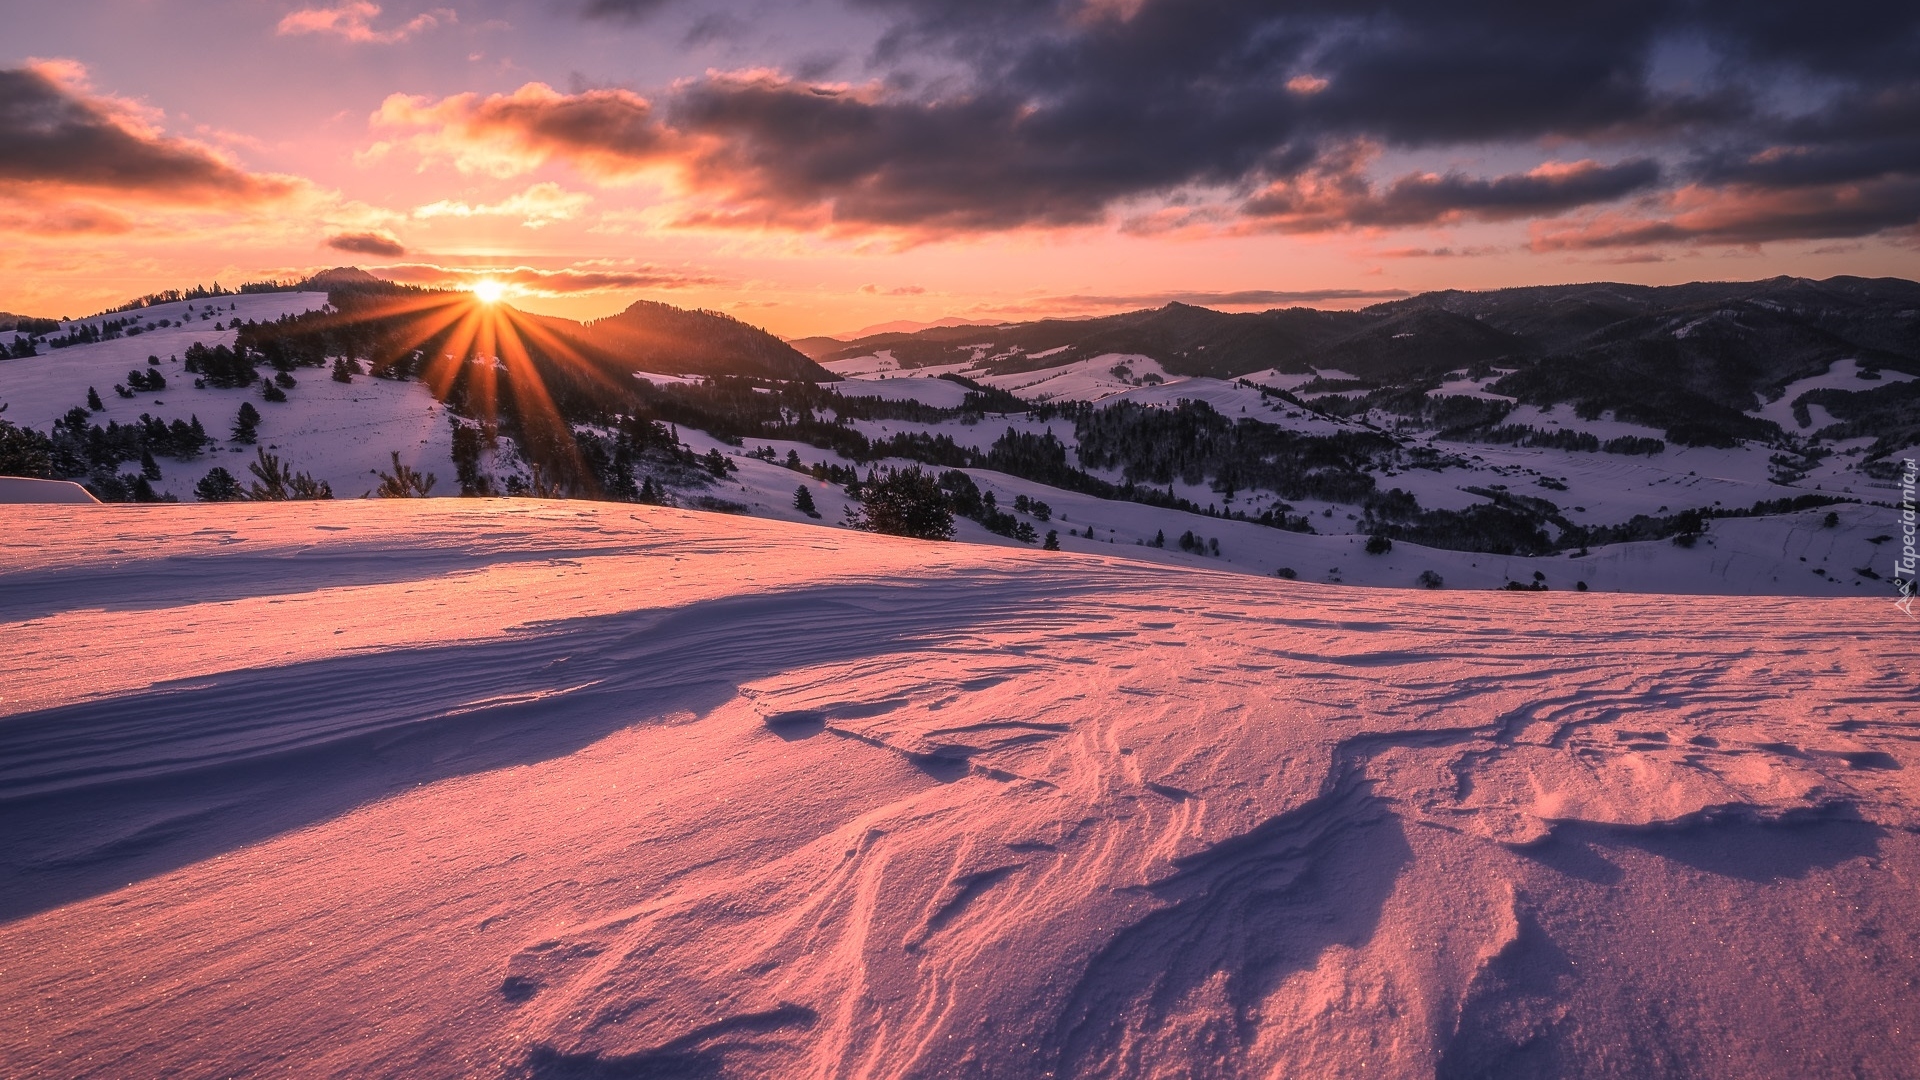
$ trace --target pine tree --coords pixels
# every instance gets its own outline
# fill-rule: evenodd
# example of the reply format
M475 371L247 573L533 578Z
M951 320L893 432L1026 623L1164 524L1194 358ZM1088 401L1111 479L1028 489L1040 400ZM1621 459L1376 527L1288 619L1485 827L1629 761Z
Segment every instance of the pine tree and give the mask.
M333 363L331 375L332 380L341 383L351 383L353 379L354 369L347 357L336 357Z
M90 386L87 395L87 406L91 411L96 412L103 411L105 407L103 402L95 388Z
M141 474L146 480L153 481L161 479L161 471L150 450L143 448L140 456L141 466Z
M794 507L813 519L821 517L809 488L803 484L796 488L794 499Z
M284 390L273 382L264 380L261 384L263 388L262 398L266 401L272 403L285 403L288 399Z
M1050 551L1061 551L1058 530L1049 530L1045 537L1043 545L1043 550Z
M875 471L870 473L860 508L848 508L848 524L867 531L932 540L950 540L954 530L954 517L946 497L933 476L915 466L881 476Z
M295 473L275 456L261 448L256 450L257 460L249 465L249 470L257 479L248 489L247 498L256 501L312 500L334 498L329 483L323 480L317 481L304 472Z
M390 452L394 473L379 473L382 483L374 494L381 498L426 498L438 478L432 474L423 475L400 461L397 451Z
M232 431L232 438L236 441L244 443L253 443L257 441L257 429L262 416L251 402L243 402L239 409Z
M240 501L246 499L245 491L231 473L222 467L214 467L196 484L195 492L200 501L215 502Z

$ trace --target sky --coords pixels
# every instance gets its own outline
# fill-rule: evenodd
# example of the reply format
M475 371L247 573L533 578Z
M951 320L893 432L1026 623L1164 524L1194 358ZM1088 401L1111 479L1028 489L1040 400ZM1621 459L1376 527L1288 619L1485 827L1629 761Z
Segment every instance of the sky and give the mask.
M13 6L0 47L0 310L39 316L81 316L163 288L296 277L340 264L427 286L501 282L519 308L583 319L612 314L638 298L723 311L784 335L841 334L893 320L1070 318L1181 301L1229 310L1360 305L1428 290L1611 280L1652 284L1794 275L1920 276L1920 4L1852 0L1622 0L1578 5L1499 0L356 0L66 0Z

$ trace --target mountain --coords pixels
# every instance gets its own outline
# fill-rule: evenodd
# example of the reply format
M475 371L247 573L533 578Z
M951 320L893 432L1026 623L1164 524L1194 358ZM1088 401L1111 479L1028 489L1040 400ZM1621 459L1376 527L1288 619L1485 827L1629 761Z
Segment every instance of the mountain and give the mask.
M678 375L731 375L817 382L834 381L838 377L822 368L802 352L768 332L718 312L682 309L658 302L637 301L618 315L579 324L580 338L631 363L639 370Z
M1145 356L1176 376L1230 378L1253 372L1336 370L1360 379L1372 405L1433 391L1449 372L1509 373L1488 389L1540 407L1571 403L1585 417L1608 412L1674 433L1676 439L1725 446L1732 440L1768 437L1774 424L1744 416L1760 401L1777 400L1789 385L1817 376L1843 361L1858 361L1864 370L1920 374L1920 283L1901 279L1838 277L1823 281L1795 278L1653 287L1606 283L1427 293L1350 312L1298 308L1236 314L1179 304L1086 320L1046 320L1002 326L971 326L867 337L813 353L826 364L886 352L904 369L961 363L994 374L1046 369L1114 354ZM1892 408L1866 388L1824 392L1829 413L1879 438L1875 454L1882 455L1920 427L1920 405L1906 389Z
M393 283L357 267L337 267L313 274L298 286L304 290L327 291L339 288L376 287Z
M915 332L922 330L973 324L974 320L970 320L958 317L947 317L931 321L894 320L869 326L855 331L830 335L839 340L851 340L880 333Z
M1654 378L1674 373L1690 387L1727 404L1748 405L1752 393L1785 384L1835 360L1855 357L1896 370L1920 372L1920 284L1899 279L1834 278L1824 281L1782 278L1756 282L1649 287L1607 283L1428 293L1351 312L1299 308L1231 314L1180 304L1085 320L1047 320L998 326L966 326L874 335L831 346L812 339L812 356L827 362L889 350L904 368L975 360L977 351L1000 371L1039 368L1112 353L1146 355L1177 375L1225 377L1271 368L1284 372L1334 368L1372 380L1405 380L1493 362L1512 366L1556 356L1584 357L1590 362L1638 362Z

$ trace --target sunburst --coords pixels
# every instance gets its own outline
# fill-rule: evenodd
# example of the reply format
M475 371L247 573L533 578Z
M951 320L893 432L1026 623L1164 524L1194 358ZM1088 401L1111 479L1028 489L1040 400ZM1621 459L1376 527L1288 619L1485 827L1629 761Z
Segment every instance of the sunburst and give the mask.
M401 364L412 368L438 399L445 401L458 389L466 415L485 422L498 418L510 394L524 453L537 456L554 475L592 481L578 455L571 430L541 372L542 360L556 376L564 373L575 387L603 391L614 401L623 387L604 367L581 353L575 342L541 320L499 302L509 287L495 278L478 279L463 292L426 292L352 303L329 320L334 331L350 337L360 333L376 374Z

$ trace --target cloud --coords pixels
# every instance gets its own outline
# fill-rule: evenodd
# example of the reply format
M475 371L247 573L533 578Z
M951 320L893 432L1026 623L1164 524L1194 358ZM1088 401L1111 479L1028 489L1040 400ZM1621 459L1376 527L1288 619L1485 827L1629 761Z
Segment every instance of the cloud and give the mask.
M451 267L421 263L369 267L370 272L402 283L464 288L481 279L501 282L524 294L551 296L606 292L694 288L724 284L721 279L644 264L623 269L594 265L579 265L555 269L542 269L523 265L506 267Z
M416 208L411 215L419 220L441 217L466 218L480 216L519 217L524 227L536 229L555 223L573 219L593 201L593 197L584 193L568 192L553 182L543 182L534 185L497 203L476 205L455 201L444 200Z
M1920 175L1888 177L1870 182L1774 188L1744 185L1721 188L1691 185L1667 195L1651 208L1655 213L1619 213L1599 215L1582 221L1536 222L1531 240L1531 249L1542 252L1672 243L1754 245L1782 241L1863 237L1920 223Z
M0 199L0 232L48 237L115 236L128 234L134 230L134 221L124 213L110 208L86 204L66 204L40 207L30 200Z
M397 132L423 157L449 161L462 171L511 176L531 172L558 156L590 175L611 180L626 179L672 155L674 136L661 125L648 99L623 89L600 89L565 95L542 83L527 83L511 94L480 95L469 93L434 101L422 96L391 94L370 120L375 128Z
M1389 259L1475 257L1498 254L1502 253L1504 249L1496 246L1440 246L1438 247L1406 247L1386 249L1371 253L1376 257Z
M289 13L277 24L276 33L282 36L309 34L332 34L354 43L394 44L444 23L452 24L458 20L453 9L441 8L418 15L401 25L385 31L374 30L371 22L381 14L382 7L366 0L350 0L333 8L306 8Z
M587 0L580 10L584 17L630 21L639 21L669 5L674 0Z
M1487 179L1454 173L1405 175L1378 190L1363 174L1370 151L1360 147L1326 159L1329 165L1269 186L1241 205L1243 214L1280 231L1319 232L1344 227L1397 227L1448 224L1468 218L1496 221L1532 216L1617 199L1652 186L1660 177L1659 165L1648 159L1635 159L1608 166L1589 160L1545 163L1527 172Z
M1106 225L1124 213L1134 231L1411 229L1464 220L1537 220L1699 188L1765 208L1747 193L1825 183L1891 184L1920 174L1920 6L1860 2L1812 18L1793 0L1642 0L1622 5L1515 5L1505 0L1200 0L995 0L856 0L884 23L867 85L829 84L777 71L706 72L648 96L616 88L565 94L533 82L510 94L388 98L374 122L414 151L470 171L517 176L559 161L610 184L654 173L672 182L680 225L924 236ZM1519 172L1469 167L1462 158L1504 161L1545 148L1569 158ZM1757 221L1745 233L1799 235L1823 218L1779 203L1785 218L1773 229ZM590 0L580 10L591 17L643 17L660 3ZM1380 164L1427 154L1447 164L1377 175ZM1898 214L1824 215L1841 230ZM1695 57L1675 76L1671 55Z
M91 92L82 67L68 62L39 62L0 73L0 194L19 196L30 191L42 197L75 191L114 195L140 202L185 205L258 204L284 198L301 186L294 178L250 173L207 145L163 134L131 103Z
M342 233L330 237L324 242L327 247L344 252L394 258L406 255L406 249L398 239L385 232Z
M926 294L927 290L923 286L911 285L892 287L884 287L873 284L866 284L861 286L859 291L863 294L889 296L913 296Z

